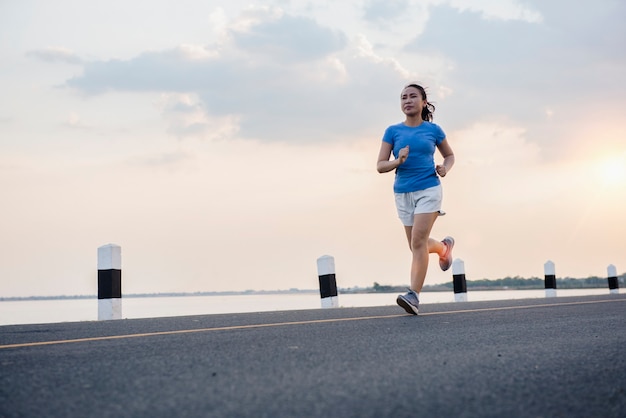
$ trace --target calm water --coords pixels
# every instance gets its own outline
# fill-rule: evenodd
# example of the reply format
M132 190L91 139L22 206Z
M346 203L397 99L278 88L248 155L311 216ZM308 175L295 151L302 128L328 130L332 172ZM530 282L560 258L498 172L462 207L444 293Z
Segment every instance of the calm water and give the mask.
M211 296L145 297L138 298L128 297L122 299L122 318L143 318L210 314L313 309L321 308L320 296L316 293L296 294L228 295ZM21 301L0 301L0 325L49 323L97 320L98 303L95 299L86 299ZM545 298L545 291L542 289L530 290L471 291L467 293L468 301L478 301L535 298ZM395 305L396 294L339 294L339 307L357 307ZM450 292L424 292L419 296L423 304L454 302L454 293ZM596 289L558 289L557 297L610 294L608 288Z

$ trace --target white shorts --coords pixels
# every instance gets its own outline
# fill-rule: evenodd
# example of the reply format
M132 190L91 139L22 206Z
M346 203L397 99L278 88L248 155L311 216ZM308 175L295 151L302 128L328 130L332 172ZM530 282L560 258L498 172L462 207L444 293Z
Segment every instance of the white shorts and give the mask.
M395 199L398 215L404 226L412 226L414 221L414 215L417 214L438 212L440 216L446 214L441 210L442 202L442 187L439 185L427 189L406 193L395 193Z

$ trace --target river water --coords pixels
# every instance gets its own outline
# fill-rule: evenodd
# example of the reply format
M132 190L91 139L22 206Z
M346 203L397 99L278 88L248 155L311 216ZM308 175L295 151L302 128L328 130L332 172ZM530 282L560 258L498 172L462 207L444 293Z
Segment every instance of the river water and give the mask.
M249 312L277 311L321 308L320 296L316 293L278 293L267 294L188 296L126 297L122 299L122 318L143 318ZM93 321L98 319L98 302L95 297L91 299L28 300L20 301L0 301L0 325L30 324L84 321ZM366 294L342 294L338 295L339 307L358 307L395 305L396 293L368 293ZM545 292L542 288L534 290L510 290L468 291L467 301L479 301L536 298L545 298ZM421 292L420 302L424 304L454 302L454 292ZM557 297L610 294L608 288L593 288L589 289L557 289Z

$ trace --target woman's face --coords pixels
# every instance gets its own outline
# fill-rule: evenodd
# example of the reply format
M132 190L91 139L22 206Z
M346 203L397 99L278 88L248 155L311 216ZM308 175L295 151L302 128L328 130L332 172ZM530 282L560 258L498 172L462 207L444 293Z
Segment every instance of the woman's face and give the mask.
M421 115L422 110L425 104L422 96L420 90L412 86L408 86L402 91L401 96L401 108L403 112L408 116L412 116Z

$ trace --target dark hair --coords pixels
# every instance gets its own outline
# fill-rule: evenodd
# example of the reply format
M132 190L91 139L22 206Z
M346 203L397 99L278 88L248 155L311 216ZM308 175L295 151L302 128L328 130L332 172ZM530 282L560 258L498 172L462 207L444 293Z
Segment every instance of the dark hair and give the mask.
M422 99L426 102L426 106L422 110L422 120L432 122L433 118L433 114L435 110L435 106L427 100L427 95L425 89L421 86L417 84L412 83L405 86L403 90L409 87L413 87L417 89L420 93L422 97Z

